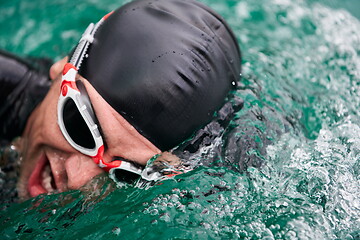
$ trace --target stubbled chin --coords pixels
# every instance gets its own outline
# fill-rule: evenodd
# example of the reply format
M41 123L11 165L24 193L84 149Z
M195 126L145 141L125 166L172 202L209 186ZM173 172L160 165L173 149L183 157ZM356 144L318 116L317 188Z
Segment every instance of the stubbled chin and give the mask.
M25 170L28 170L30 167L27 165L22 164L20 168L20 175L17 184L17 188L18 196L20 201L24 201L30 198L31 197L28 191L28 180L30 176L31 172Z
M27 186L26 182L25 182L20 179L17 185L18 196L20 201L24 201L30 198L30 196L27 190L26 184Z

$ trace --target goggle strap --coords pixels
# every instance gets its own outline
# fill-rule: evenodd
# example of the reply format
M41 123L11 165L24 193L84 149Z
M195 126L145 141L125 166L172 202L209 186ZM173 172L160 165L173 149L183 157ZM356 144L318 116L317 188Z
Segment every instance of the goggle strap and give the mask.
M107 17L111 15L112 12L109 13L102 18L94 25L93 23L89 24L89 25L83 34L74 52L70 61L78 70L80 67L89 46L93 41L94 40L94 36L96 32L100 25L104 22Z
M79 41L80 44L82 41L86 41L90 43L92 43L94 39L94 37L91 31L93 29L94 25L92 22L87 28L83 34L80 40Z
M75 82L76 74L77 74L77 70L75 66L72 65L74 64L68 63L67 63L64 68L63 74L62 77L62 81L70 81Z

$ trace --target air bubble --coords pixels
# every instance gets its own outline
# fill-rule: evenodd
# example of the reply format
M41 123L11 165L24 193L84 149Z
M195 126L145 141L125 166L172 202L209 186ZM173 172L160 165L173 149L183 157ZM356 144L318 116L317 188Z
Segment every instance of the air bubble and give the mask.
M114 227L112 230L112 231L115 235L119 235L121 231L122 230L118 227Z
M209 223L203 222L200 224L206 229L211 229L211 225Z
M201 213L202 214L209 214L209 209L205 208Z
M171 220L170 215L167 213L165 213L161 215L159 219L166 222L170 222Z
M154 215L158 215L159 211L157 209L153 209L149 211L150 214L154 216Z

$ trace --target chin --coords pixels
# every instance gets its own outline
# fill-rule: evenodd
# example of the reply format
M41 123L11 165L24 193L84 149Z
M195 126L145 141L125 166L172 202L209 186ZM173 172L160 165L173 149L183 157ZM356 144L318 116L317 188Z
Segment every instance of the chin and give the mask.
M24 181L20 178L17 184L17 188L18 196L20 201L24 201L30 198L30 196L27 190L27 186L26 181Z

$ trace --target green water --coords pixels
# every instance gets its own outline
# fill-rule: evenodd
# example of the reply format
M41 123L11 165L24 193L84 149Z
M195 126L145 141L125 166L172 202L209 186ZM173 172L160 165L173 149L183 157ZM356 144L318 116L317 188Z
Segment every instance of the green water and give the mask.
M359 1L324 0L314 1L266 0L222 0L203 0L222 14L233 28L243 52L243 70L242 79L238 89L229 101L234 104L241 98L245 106L233 116L230 123L224 128L206 128L212 144L203 144L199 151L183 155L193 164L203 165L190 172L155 186L147 190L128 187L116 189L106 176L101 177L88 186L88 190L39 197L20 204L13 204L1 211L0 223L1 239L213 239L360 239L360 115L358 111L360 104L360 6ZM53 1L15 1L3 0L0 4L0 47L22 55L47 56L56 60L62 58L73 46L86 26L126 1L83 1L79 3L69 0Z

